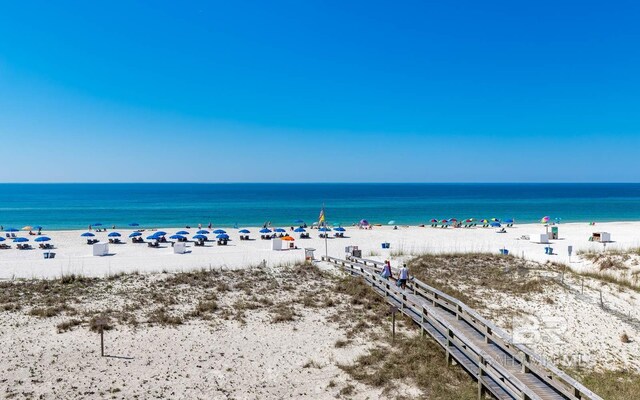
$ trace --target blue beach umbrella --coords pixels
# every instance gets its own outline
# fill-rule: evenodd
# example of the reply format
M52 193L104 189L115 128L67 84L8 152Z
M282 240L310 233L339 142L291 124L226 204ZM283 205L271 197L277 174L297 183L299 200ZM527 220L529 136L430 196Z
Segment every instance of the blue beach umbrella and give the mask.
M185 236L179 234L175 234L175 235L170 236L170 239L179 240L185 239Z
M209 231L205 230L201 230L197 231L197 234L200 235L205 235L209 234Z
M267 228L264 228L260 230L260 233L269 233L273 232L271 230Z
M226 231L225 231L221 229L217 229L212 232L215 234L226 234Z
M277 228L276 227L275 232L282 233L286 232L286 230L282 228Z
M38 242L44 242L52 240L49 237L45 236L41 236L37 238L33 241Z
M498 222L491 222L490 226L493 227L501 227L501 224Z
M229 239L229 235L228 235L224 233L222 234L220 234L215 237L218 239Z
M15 228L9 228L4 230L6 231L4 232L18 232L19 230Z
M29 239L24 237L20 237L16 238L12 241L17 243L28 242L29 240Z
M132 238L142 236L142 233L138 232L134 232L129 235L129 238Z
M299 233L306 232L306 229L305 229L301 227L297 228L293 231Z
M139 223L132 223L128 224L130 227L138 227L139 225Z
M82 237L92 237L96 236L92 233L90 232L86 232L80 235Z
M238 232L244 234L249 234L250 232L250 231L246 229L243 229Z
M346 229L342 227L338 227L334 229L335 231L342 232L346 231Z
M178 235L189 235L189 232L187 231L182 230L175 233Z
M193 236L193 239L200 240L207 240L207 237L201 234L196 234L198 235Z
M108 234L108 237L121 237L121 234L117 232L112 232Z
M514 219L510 218L506 219L503 221L506 223L514 223Z
M0 242L7 240L5 238L0 236Z
M151 235L146 237L147 240L158 240L162 237L160 236L155 235Z
M162 231L158 231L154 233L154 235L159 236L163 236L167 235L167 232Z
M327 232L331 231L331 228L323 227L318 230L321 232Z

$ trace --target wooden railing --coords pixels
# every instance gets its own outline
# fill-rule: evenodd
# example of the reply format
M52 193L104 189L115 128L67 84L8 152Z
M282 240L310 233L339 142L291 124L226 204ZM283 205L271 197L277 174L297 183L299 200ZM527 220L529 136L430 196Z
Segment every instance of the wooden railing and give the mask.
M514 342L511 336L487 320L465 304L455 298L416 279L411 279L407 284L407 290L401 290L391 281L379 276L383 263L379 261L352 257L348 260L331 257L322 259L338 265L354 274L362 277L390 303L398 306L399 310L414 320L420 327L423 333L428 332L446 351L447 359L454 359L477 379L479 394L488 391L498 398L529 399L546 399L535 393L504 365L508 362L517 365L523 374L533 374L541 384L546 385L556 396L547 398L582 399L603 400L580 383L543 359L525 346ZM444 310L458 320L462 320L484 337L484 342L496 346L504 356L496 360L495 352L491 355L472 342L466 335L443 318L440 310Z

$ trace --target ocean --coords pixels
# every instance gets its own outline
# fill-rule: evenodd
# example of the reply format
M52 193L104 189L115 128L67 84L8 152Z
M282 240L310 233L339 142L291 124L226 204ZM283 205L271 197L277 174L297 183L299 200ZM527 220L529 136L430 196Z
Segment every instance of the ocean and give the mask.
M428 224L431 219L512 218L521 223L536 222L547 215L562 222L640 220L640 184L377 184L354 184L0 184L0 226L19 228L28 225L40 225L48 229L83 229L98 222L108 226L125 227L134 221L144 227L180 227L212 223L216 226L260 226L269 220L274 225L290 226L300 219L309 224L315 222L324 203L328 223L348 225L365 218L372 223Z

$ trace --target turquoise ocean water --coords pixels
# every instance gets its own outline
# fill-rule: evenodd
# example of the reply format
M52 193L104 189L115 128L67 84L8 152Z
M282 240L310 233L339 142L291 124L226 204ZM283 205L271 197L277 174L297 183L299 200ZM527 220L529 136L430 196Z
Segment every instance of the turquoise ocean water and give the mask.
M426 223L433 218L513 218L518 222L536 222L546 215L566 221L600 221L640 220L640 184L0 184L0 226L21 228L26 225L41 225L48 229L82 229L97 222L110 226L124 227L130 223L135 222L147 227L157 226L176 227L212 223L216 226L257 226L269 221L276 225L290 226L298 219L311 223L317 220L320 209L325 204L327 219L330 223L349 225L362 219L385 224L392 220L399 224L413 224Z

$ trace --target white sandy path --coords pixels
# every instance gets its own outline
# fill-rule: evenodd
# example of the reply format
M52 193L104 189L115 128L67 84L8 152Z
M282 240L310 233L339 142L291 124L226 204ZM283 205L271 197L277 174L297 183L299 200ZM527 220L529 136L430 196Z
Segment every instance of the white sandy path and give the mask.
M226 246L216 246L214 242L205 247L190 247L191 254L174 255L170 246L158 249L150 248L143 244L128 243L120 245L110 245L111 256L93 257L91 248L80 235L84 231L59 231L45 232L56 246L56 259L45 261L41 250L19 251L12 242L13 249L0 251L0 279L53 277L72 273L90 276L103 276L120 272L155 272L163 270L176 271L207 267L243 268L266 261L268 265L299 262L304 259L304 250L272 251L270 242L261 240L239 241L235 229L226 229L233 240ZM388 226L374 227L371 231L347 227L346 238L328 240L329 255L343 257L345 245L358 245L363 251L363 256L369 256L373 253L377 259L391 258L400 250L407 254L430 252L497 252L504 247L514 254L538 261L550 261L568 262L567 245L573 245L574 251L590 249L601 251L604 245L587 241L593 231L611 232L614 243L607 244L608 248L640 247L640 222L612 222L590 226L586 223L559 224L560 240L551 241L556 255L545 255L544 245L518 239L524 235L545 232L545 228L539 224L517 225L503 234L496 233L496 228L462 228L400 227L397 231ZM297 246L316 248L316 259L325 253L325 240L318 238L317 230L309 230L312 238L308 240L296 240ZM577 269L589 268L590 264L585 264L573 256L571 267ZM107 233L97 233L97 238L103 242L107 241ZM391 242L391 250L382 250L380 243ZM253 238L258 237L259 228L250 228ZM162 228L172 234L180 228ZM125 238L132 230L119 230Z

